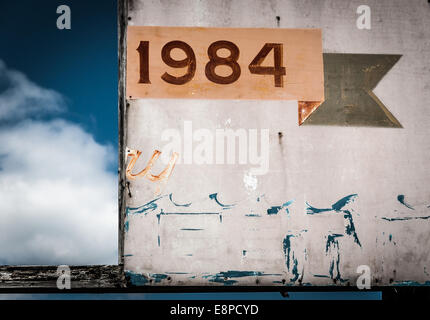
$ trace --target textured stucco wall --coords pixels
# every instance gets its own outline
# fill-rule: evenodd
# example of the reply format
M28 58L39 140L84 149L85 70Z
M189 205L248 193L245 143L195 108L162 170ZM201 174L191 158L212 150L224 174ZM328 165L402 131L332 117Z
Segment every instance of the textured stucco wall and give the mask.
M172 100L131 100L127 112L127 147L144 151L135 170L144 167L154 149L162 149L166 142L161 141L161 133L168 128L176 128L182 133L184 121L192 121L193 129L206 128L213 131L221 128L270 129L270 169L267 174L249 178L248 174L252 165L201 165L177 164L155 205L142 206L155 199L154 185L145 179L131 181L126 201L129 209L126 219L125 248L125 267L137 284L176 284L199 285L221 284L268 285L332 285L355 285L358 265L368 265L371 269L373 285L424 283L429 280L430 256L428 248L430 240L430 189L429 184L430 134L430 6L426 0L349 1L345 0L283 1L130 1L129 25L281 28L322 28L324 53L402 54L401 58L380 82L374 92L400 122L404 128L317 126L297 126L297 102L291 101ZM356 26L356 8L364 3L371 7L372 30L359 30ZM231 207L223 207L208 195L216 194L220 204L235 204ZM268 209L281 206L278 214L268 214ZM164 166L158 162L153 171L157 172ZM327 210L317 213L309 206ZM200 215L183 215L189 210ZM192 204L186 208L174 204ZM351 231L351 222L355 228L355 233Z

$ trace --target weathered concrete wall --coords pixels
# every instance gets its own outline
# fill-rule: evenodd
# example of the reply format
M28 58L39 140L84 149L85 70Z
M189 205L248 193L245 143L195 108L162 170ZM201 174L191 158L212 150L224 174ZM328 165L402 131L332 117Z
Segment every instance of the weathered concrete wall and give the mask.
M184 121L192 121L193 130L205 128L212 132L218 129L270 129L270 171L264 175L249 175L253 164L215 165L177 164L167 184L163 185L158 197L153 183L145 179L131 181L125 195L128 210L125 222L125 267L135 284L165 284L208 285L212 284L275 285L339 285L356 284L358 265L369 265L372 277L372 285L423 284L429 281L430 205L429 169L430 149L430 109L428 105L430 98L430 6L426 0L404 1L348 1L342 0L322 1L130 1L129 25L281 28L321 28L323 33L323 52L329 53L401 54L401 58L380 82L374 91L404 128L321 126L297 126L297 103L292 101L172 100L132 100L127 110L127 147L144 151L135 168L136 172L143 168L155 149L162 150L167 143L160 138L164 129L178 129L183 140ZM362 3L371 7L371 30L359 30L356 26L356 9ZM159 160L153 168L158 173L164 166Z

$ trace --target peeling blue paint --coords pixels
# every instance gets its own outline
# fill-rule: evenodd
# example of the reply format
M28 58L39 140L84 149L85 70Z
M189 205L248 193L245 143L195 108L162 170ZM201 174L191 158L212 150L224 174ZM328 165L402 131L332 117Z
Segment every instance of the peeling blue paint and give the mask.
M172 197L172 193L169 194L169 199L171 202L173 204L178 207L188 207L193 203L182 204L178 204L173 201Z
M261 215L257 214L245 214L246 217L261 217Z
M355 243L361 247L361 243L356 232L351 211L343 209L346 205L355 200L359 196L356 194L352 194L342 198L338 201L332 205L332 208L323 208L321 209L310 206L306 201L307 208L306 213L310 215L319 214L325 212L329 212L333 211L336 213L343 213L344 219L346 219L345 233L348 235L353 237Z
M208 280L211 282L223 283L225 285L234 285L232 284L239 282L235 280L230 280L222 278L216 277L215 278Z
M412 206L405 202L405 196L401 194L397 196L397 200L406 207L412 210L415 210Z
M153 279L155 283L158 283L167 278L169 276L166 274L149 274L152 279Z
M232 278L244 277L255 276L262 276L263 274L262 272L256 271L242 271L233 270L229 271L224 271L220 272L215 275L211 275L203 276L203 278L215 277Z
M287 234L283 240L283 250L286 261L287 270L291 269L290 268L290 256L291 246L291 242L290 238L295 236L291 234Z
M349 235L353 237L355 243L359 245L361 248L361 244L358 238L358 236L356 232L355 227L352 216L351 212L350 212L347 210L345 210L344 213L344 217L347 221L346 227L345 231L347 235Z
M340 262L339 243L337 239L338 238L344 236L341 234L330 234L327 236L326 249L326 254L328 254L329 250L335 250L336 255L331 259L329 269L329 274L331 279L337 280L343 282L347 281L349 279L342 279L340 271ZM334 276L334 275L336 271L336 276Z
M125 275L129 280L130 278L130 283L135 286L143 286L149 283L149 279L143 275L142 274L138 274L131 271L125 271Z
M329 270L330 278L333 279L343 282L347 281L349 279L343 279L341 278L340 269L340 255L338 251L337 254L336 261L332 259ZM336 277L334 277L334 271L336 271ZM336 270L334 270L335 264L336 266Z
M158 247L160 247L160 235L157 236Z
M218 197L218 193L214 193L209 195L209 198L213 200L220 206L224 209L228 209L235 206L235 204L226 205L219 202Z
M276 214L280 211L282 207L280 206L272 206L271 208L267 209L267 214L270 215Z
M146 276L142 274L135 273L131 271L125 271L125 275L129 278L132 285L137 286L143 286L147 285L153 281L156 283L160 283L160 282L168 277L168 275L166 274L153 274L151 273Z
M163 209L160 213L160 215L219 215L219 212L164 212Z
M298 280L299 276L300 276L298 272L298 261L295 257L293 252L293 266L292 270L293 278L290 279L290 281L294 282Z
M294 282L298 280L300 276L299 272L298 271L298 260L296 256L295 258L295 254L291 246L291 238L296 237L297 235L290 233L284 237L283 242L283 251L285 259L285 263L288 271L290 271L290 267L292 266L291 273L292 271L293 276L294 277L289 280ZM304 249L304 253L306 257L306 249ZM300 232L307 232L307 230L303 230ZM305 270L302 270L302 275L304 271ZM292 260L292 265L291 263Z
M164 208L159 208L157 201L163 198L167 197L167 195L163 195L156 198L139 207L126 207L126 215L133 215L142 214L146 215L150 212L155 211L158 207L161 211L156 215L158 220L158 225L160 222L161 216L166 215L187 215L220 214L220 211L214 212L165 212ZM234 205L224 205L219 202L217 197L217 193L209 195L209 198L215 200L218 205L222 207L222 210L230 209ZM173 201L173 195L171 192L168 197L170 201L175 207L179 207L186 208L192 205L192 203L180 204ZM220 215L220 220L222 223L222 218Z
M286 212L288 215L289 211L288 206L292 204L294 201L295 200L291 200L286 202L281 206L273 206L266 210L268 215L278 214L280 210L284 209L284 207Z
M422 216L418 217L408 217L396 218L392 218L382 217L381 219L392 222L393 221L399 221L416 220L420 219L425 220L430 219L430 216Z
M339 242L335 239L339 237L343 237L343 235L341 234L330 234L327 236L326 249L326 253L328 253L328 251L331 247L336 248L336 246L339 250Z
M333 210L338 211L339 211L346 205L351 202L353 202L358 195L356 194L352 194L347 196L346 196L341 199L334 204L332 206Z
M307 206L306 213L310 215L335 212L343 214L345 221L345 234L336 233L327 235L327 241L325 245L325 250L327 254L331 249L337 250L334 254L328 267L329 275L312 275L315 277L322 277L335 279L341 281L348 281L341 278L340 271L339 237L350 236L358 246L362 247L357 234L352 216L356 212L347 210L344 207L356 198L358 194L351 194L341 199L332 205L331 208L315 208L311 206L306 202ZM290 280L294 282L298 280L301 276L298 271L299 262L296 256L300 258L300 254L293 251L294 247L291 246L292 238L299 236L294 234L287 234L283 240L283 252L285 256L285 264L293 276ZM226 285L231 285L239 281L230 278L254 276L263 276L268 275L255 271L227 271L211 275L203 276L203 278L208 278L210 282L217 282ZM163 197L159 197L142 206L135 208L127 208L127 215L144 213L145 215L157 209L160 205L155 202ZM218 214L221 224L224 217L219 213L224 211L216 207L219 212L166 212L162 209L157 214L158 224L160 224L161 215L211 215ZM267 209L267 215L277 215L284 207L288 215L288 207L293 203L293 199L280 206L273 206ZM430 219L430 216L392 218L382 217L382 219L389 221L395 221L419 219ZM209 198L215 201L223 210L236 206L233 204L229 205L221 204L218 200L217 193L209 194ZM134 281L146 283L151 279L139 274L133 274ZM165 274L155 274L151 276L155 282L159 282L167 277ZM404 201L404 195L399 195L397 199L401 203L410 209L416 210ZM180 205L175 203L172 199L172 194L170 194L169 199L176 207L189 207L192 203ZM193 228L182 228L181 231L200 231L205 229ZM417 285L417 282L405 281L398 285ZM124 225L125 232L129 232L129 222L127 219ZM244 215L248 217L262 217L258 214L251 213ZM390 233L387 239L392 243L393 238ZM242 250L242 256L246 256L247 250ZM158 246L160 246L160 237L158 234ZM273 281L273 283L282 283L279 281ZM382 240L387 240L385 235ZM192 254L186 254L186 256L192 256ZM300 232L308 231L305 229ZM187 274L185 273L176 273L179 274ZM261 201L258 197L257 201Z
M330 263L329 274L330 274L330 278L333 279L333 273L334 265L334 261L333 259ZM338 275L339 277L339 274Z
M229 271L226 271L218 273L214 275L206 275L201 277L207 279L211 282L223 283L225 285L231 285L238 282L237 280L233 280L230 278L237 278L255 276L281 276L281 274L266 274L262 272L258 271L240 271L233 270Z
M300 285L305 286L312 286L312 284L308 282L304 282L306 283L303 283Z
M188 274L190 273L184 272L164 272L167 274Z
M290 206L294 201L295 200L290 200L288 201L281 206L284 208L285 208L287 214L289 214L289 210L288 206Z
M338 212L342 211L343 207L349 203L354 201L357 196L359 195L355 194L351 194L340 199L340 200L333 204L331 208L324 208L320 209L310 206L308 202L306 202L307 208L307 214L313 215L314 214L322 213L323 212L334 211Z
M339 244L337 240L335 239L338 237L342 237L343 235L338 234L335 234L327 236L326 251L327 254L329 250L330 249L332 248L335 249L337 248L336 266L337 264L337 277L335 278L340 278L339 271ZM333 275L335 262L333 258L330 262L329 270L329 274L331 279L334 279Z
M129 215L134 214L139 214L144 213L145 215L149 212L154 211L158 206L155 202L162 198L165 196L161 196L141 206L137 207L128 207L126 210L126 214Z
M328 208L324 209L321 209L313 207L307 202L306 203L307 207L306 209L306 213L310 215L318 214L324 212L329 212L333 210L333 209Z

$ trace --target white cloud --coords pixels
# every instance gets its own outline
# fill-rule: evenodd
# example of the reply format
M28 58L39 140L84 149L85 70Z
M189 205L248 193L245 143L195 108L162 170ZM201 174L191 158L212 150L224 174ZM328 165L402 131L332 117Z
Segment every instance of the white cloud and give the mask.
M31 81L22 73L18 71L8 69L3 61L0 59L0 121L7 121L21 119L33 115L38 115L63 111L65 107L64 99L60 94L52 90L40 87Z
M36 121L27 119L0 127L0 264L38 264L53 265L66 264L70 265L87 264L117 264L118 215L117 210L117 175L109 169L117 157L115 150L110 146L99 144L78 125L64 120ZM62 100L61 95L28 83L20 87L23 95L29 98L24 102L21 98L13 99L14 93L4 100L0 89L0 119L17 119L7 114L15 112L8 106L2 107L7 98L12 106L22 105L26 115L36 110L59 110L57 102ZM23 75L18 73L18 78L25 79ZM33 101L36 107L30 105Z
M55 120L50 122L26 121L11 128L0 129L0 209L2 222L0 226L0 264L84 264L115 263L117 247L117 200L116 175L107 170L108 165L113 161L116 155L113 149L96 143L91 136L76 125L62 120Z

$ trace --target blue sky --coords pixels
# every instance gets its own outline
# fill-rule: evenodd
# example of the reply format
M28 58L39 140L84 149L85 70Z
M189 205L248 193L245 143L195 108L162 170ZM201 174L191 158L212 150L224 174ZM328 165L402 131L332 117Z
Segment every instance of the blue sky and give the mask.
M51 0L37 1L25 0L20 2L10 1L2 3L0 13L0 58L9 68L24 72L30 80L45 88L49 88L61 93L67 101L68 110L61 117L78 123L94 136L96 141L103 143L109 143L117 147L117 45L116 1L83 1ZM60 30L56 28L57 13L56 8L63 4L69 5L72 13L72 30Z
M117 260L117 144L118 138L117 115L117 42L116 1L106 1L26 0L17 2L9 1L2 4L0 12L0 140L0 209L2 220L0 227L0 264L114 264ZM376 299L380 297L379 293L343 293L327 295L323 293L311 295L300 293L291 296L298 298L355 298L364 297ZM57 7L64 4L71 7L71 30L60 30L56 29ZM281 297L274 293L258 294L253 293L239 297L255 299L259 298L276 299ZM146 295L145 299L159 299L160 295ZM181 298L206 298L192 294ZM219 294L219 298L233 298L237 296ZM177 298L177 295L165 295L164 298ZM52 295L38 297L49 300ZM124 296L135 299L143 296ZM215 299L212 293L209 298Z
M0 264L108 264L117 262L117 143L118 139L117 114L117 42L116 1L57 1L53 0L35 1L28 0L17 2L10 1L2 3L0 13L0 149L0 210L2 217L0 228L0 242L9 244L0 246ZM56 22L59 16L56 12L59 5L69 5L71 9L71 30L58 30Z

